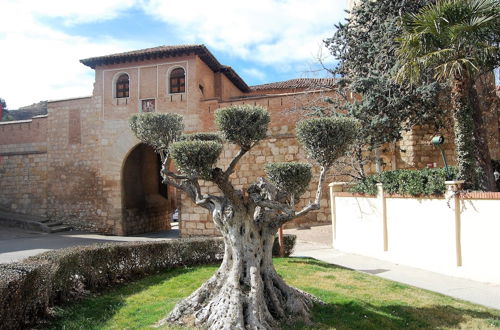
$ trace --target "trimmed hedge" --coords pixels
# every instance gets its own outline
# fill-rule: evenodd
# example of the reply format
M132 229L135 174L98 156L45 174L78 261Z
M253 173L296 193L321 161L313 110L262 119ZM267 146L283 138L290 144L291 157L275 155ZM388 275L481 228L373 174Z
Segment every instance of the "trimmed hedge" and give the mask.
M384 191L390 194L396 194L417 196L428 195L441 195L445 193L446 188L445 184L446 178L446 173L444 168L438 169L426 169L417 170L402 170L386 171L366 177L366 178L350 188L351 192L373 195L377 194L376 183L383 183ZM456 178L457 172L455 168L449 167L450 171L453 178Z
M110 243L68 248L46 252L18 262L0 265L0 329L27 329L49 315L50 307L107 287L137 279L176 267L216 263L222 260L224 252L224 241L220 238L196 238L165 241ZM293 235L285 235L285 253L287 257L292 253L297 237ZM279 253L279 247L276 240L273 253L276 257Z
M43 253L20 262L0 265L0 329L26 329L48 315L49 307L106 287L136 279L168 269L180 266L215 263L222 259L224 252L224 244L221 238L204 238L202 239L185 239L168 241L112 243L62 249Z

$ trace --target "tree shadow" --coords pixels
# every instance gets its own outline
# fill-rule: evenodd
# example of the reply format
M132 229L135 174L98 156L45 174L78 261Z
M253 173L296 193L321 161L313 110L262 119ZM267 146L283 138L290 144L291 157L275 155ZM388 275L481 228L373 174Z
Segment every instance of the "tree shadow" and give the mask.
M359 304L351 302L340 304L332 304L318 305L313 308L313 324L306 324L301 322L283 326L283 329L382 329L430 329L453 328L461 328L461 324L469 320L470 318L481 319L489 323L490 328L500 327L500 315L468 309L437 305L426 307L417 307L401 305L393 305L377 306L370 304ZM474 328L485 328L486 323L473 325Z
M339 265L331 264L312 258L308 257L292 257L286 259L288 263L305 266L314 266L326 269L338 269L353 270L352 268L344 267Z
M43 329L66 329L70 328L87 329L102 329L106 323L114 317L126 304L126 302L129 297L142 292L153 286L160 285L167 281L175 280L176 277L182 276L196 271L197 267L181 267L131 282L125 283L99 292L62 306L56 306L54 309L54 316L44 322ZM167 297L173 301L180 300L191 293L177 292L175 285L172 285L174 293Z

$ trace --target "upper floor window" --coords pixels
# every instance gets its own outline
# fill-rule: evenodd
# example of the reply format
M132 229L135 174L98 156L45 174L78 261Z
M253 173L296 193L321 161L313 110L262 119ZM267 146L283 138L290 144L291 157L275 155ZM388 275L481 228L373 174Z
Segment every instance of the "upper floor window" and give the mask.
M170 93L184 93L185 91L185 72L183 68L177 68L173 70L172 70L170 74Z
M118 78L116 82L116 98L124 98L129 97L129 76L126 74L121 74Z

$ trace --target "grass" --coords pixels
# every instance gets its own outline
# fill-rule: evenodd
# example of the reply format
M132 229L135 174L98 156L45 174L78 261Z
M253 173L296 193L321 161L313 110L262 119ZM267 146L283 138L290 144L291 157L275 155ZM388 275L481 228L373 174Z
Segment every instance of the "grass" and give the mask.
M283 325L284 329L487 329L500 328L500 311L490 309L431 292L310 259L275 259L276 267L281 276L290 284L315 295L328 304L314 308L313 324L303 324ZM149 329L172 309L178 300L188 295L202 284L216 270L217 266L202 266L198 267L177 269L162 274L149 277L84 299L80 301L54 310L55 318L47 329ZM183 329L176 327L167 327L166 329Z

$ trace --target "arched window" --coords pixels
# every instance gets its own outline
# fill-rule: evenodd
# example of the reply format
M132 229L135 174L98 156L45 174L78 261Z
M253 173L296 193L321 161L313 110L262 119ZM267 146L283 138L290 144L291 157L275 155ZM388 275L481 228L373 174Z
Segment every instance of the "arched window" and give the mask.
M129 97L129 76L126 74L121 74L118 78L116 82L116 98L124 98Z
M173 70L172 70L170 74L170 93L184 93L185 91L185 72L183 68L177 68Z

